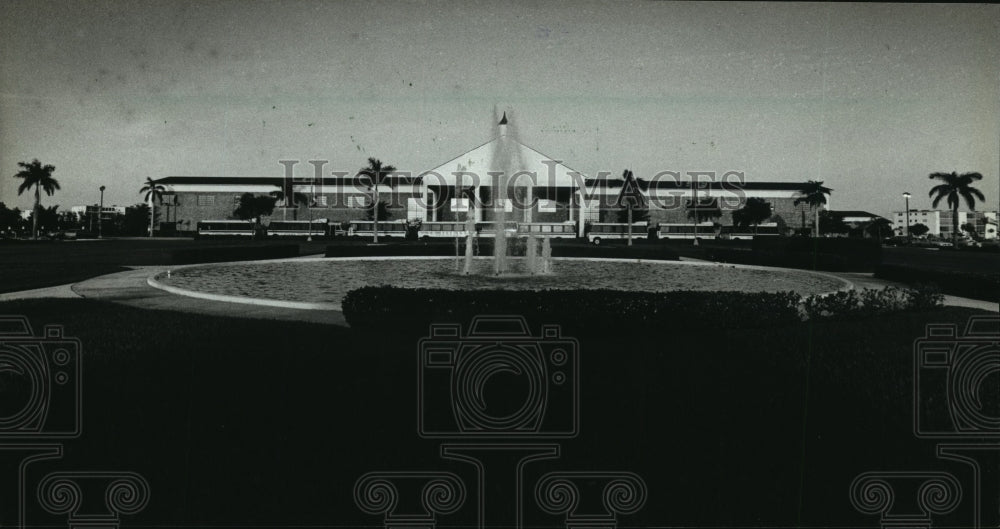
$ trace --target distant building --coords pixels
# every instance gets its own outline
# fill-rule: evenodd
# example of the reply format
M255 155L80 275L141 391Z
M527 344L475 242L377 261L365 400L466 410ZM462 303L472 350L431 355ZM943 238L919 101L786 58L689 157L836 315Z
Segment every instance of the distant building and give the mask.
M930 230L927 234L943 237L951 237L952 227L952 212L945 210L920 210L912 209L909 213L909 225L912 226L917 223L921 223L927 226ZM994 239L998 237L998 211L958 211L958 223L960 231L962 225L972 223L975 227L978 237L985 239ZM896 234L905 235L906 225L906 217L903 211L893 212L893 218Z
M884 218L878 215L864 211L854 210L829 210L829 214L847 224L856 227L882 218Z
M907 212L899 211L893 213L893 222L897 235L908 235L906 232L907 226L911 227L916 224L925 224L929 229L928 234L941 235L941 211L935 210L923 210L911 209L908 213L909 220L907 224Z

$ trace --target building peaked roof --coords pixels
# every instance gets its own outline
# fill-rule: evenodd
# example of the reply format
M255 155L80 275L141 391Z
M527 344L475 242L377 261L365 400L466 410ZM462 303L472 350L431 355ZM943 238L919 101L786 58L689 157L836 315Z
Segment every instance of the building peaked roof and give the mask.
M556 186L565 187L582 184L585 178L583 174L568 167L559 160L554 159L507 136L498 136L492 140L448 161L429 171L422 173L424 183L428 185L454 185L491 187L493 178L489 173L494 172L502 172L516 180L508 183L516 186L518 182L527 186L530 176L517 174L523 171L535 174L535 186Z

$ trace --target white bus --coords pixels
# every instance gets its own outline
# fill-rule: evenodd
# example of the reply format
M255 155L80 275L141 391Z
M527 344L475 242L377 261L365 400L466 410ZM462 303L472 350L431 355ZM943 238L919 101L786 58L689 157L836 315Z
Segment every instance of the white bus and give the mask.
M407 223L403 220L395 221L378 221L378 234L382 237L405 237L407 228ZM351 220L347 235L352 236L370 237L374 236L374 221Z
M252 237L254 234L254 223L244 220L205 220L197 222L197 237L213 236L217 237L222 236L241 236Z
M755 236L779 236L780 232L777 223L762 223L757 226L756 233L753 227L723 226L720 234L720 238L738 240L742 239L747 240L752 240Z
M629 231L627 223L592 223L588 232L587 237L590 242L596 245L600 245L602 241L611 240L624 240L628 238ZM633 240L647 237L648 233L648 221L632 223L631 234Z
M697 224L697 230L694 224L690 223L660 223L658 229L658 238L663 239L694 239L696 235L700 238L716 238L716 230L713 222L703 222Z
M285 220L279 221L271 221L266 229L269 236L284 237L292 236L309 237L318 237L325 236L327 232L327 219L318 219L311 221L305 221L299 220L289 221Z
M576 223L571 221L565 222L552 222L522 223L517 223L517 235L521 237L533 236L547 238L576 238Z

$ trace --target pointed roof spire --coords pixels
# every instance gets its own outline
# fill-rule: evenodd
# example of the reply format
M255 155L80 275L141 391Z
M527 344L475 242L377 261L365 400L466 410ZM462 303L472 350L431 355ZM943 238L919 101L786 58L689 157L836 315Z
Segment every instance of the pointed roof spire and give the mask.
M506 114L506 112L504 112L501 121L497 124L500 125L506 125L508 124L508 120Z

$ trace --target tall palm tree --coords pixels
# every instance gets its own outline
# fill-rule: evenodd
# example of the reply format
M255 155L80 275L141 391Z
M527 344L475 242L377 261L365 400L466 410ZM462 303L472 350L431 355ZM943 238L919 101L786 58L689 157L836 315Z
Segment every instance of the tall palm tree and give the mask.
M152 237L154 233L155 211L155 201L162 201L162 195L166 190L164 186L157 183L148 176L146 182L140 190L140 194L145 193L144 198L150 205L150 221L149 236Z
M396 168L390 165L383 165L381 161L373 157L368 157L368 166L359 170L358 176L363 176L367 178L369 182L369 186L373 189L374 198L373 203L373 229L374 235L373 242L378 243L378 215L379 195L378 186L392 173L396 172Z
M35 187L35 198L33 220L33 238L37 238L41 203L40 200L40 193L43 189L49 196L53 195L55 191L60 189L59 182L52 177L55 167L48 164L42 165L38 159L34 159L31 163L18 162L18 165L23 169L13 176L23 180L18 189L18 196L32 187Z
M941 180L943 183L933 187L929 193L929 197L934 197L931 207L936 207L944 197L952 211L952 236L953 244L957 244L959 229L958 212L960 197L964 199L970 210L974 210L977 197L981 201L986 200L982 192L970 186L973 182L983 179L982 173L974 172L964 173L960 175L955 172L948 173L936 172L929 175L931 180Z
M823 181L818 181L810 180L802 186L799 191L800 196L796 198L793 204L798 205L803 203L808 204L810 208L815 210L814 236L819 238L819 211L821 206L827 203L826 195L831 193L832 189L823 186Z

